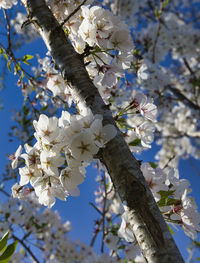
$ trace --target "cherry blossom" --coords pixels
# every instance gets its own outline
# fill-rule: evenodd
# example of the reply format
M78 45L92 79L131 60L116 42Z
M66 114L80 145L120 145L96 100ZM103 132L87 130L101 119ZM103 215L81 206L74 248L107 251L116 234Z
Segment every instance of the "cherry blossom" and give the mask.
M16 5L18 1L16 0L1 0L0 3L0 8L5 8L6 9L10 8L14 5Z
M12 159L11 165L12 169L18 168L17 167L18 163L18 159L22 152L22 146L20 145L16 151L14 155L10 155L9 158L11 161Z
M156 156L156 163L145 163L141 161L141 170L164 217L172 226L179 225L192 240L196 239L199 231L200 218L195 201L191 195L190 182L185 179L179 178L178 167L180 159L192 156L199 159L199 118L200 96L198 89L199 83L199 35L194 9L198 1L177 0L172 3L162 1L151 7L149 1L119 1L118 6L111 0L100 1L98 5L89 0L76 11L73 16L68 17L81 2L76 0L68 1L46 0L47 4L62 27L70 42L78 53L92 81L111 110L119 130L114 125L106 124L102 115L94 115L64 79L49 51L43 59L36 55L38 66L34 65L28 74L20 68L20 63L27 62L24 58L19 58L19 71L14 60L15 73L19 78L18 83L24 97L24 105L22 114L15 114L14 119L19 125L13 127L13 135L25 143L23 155L21 144L11 159L11 168L19 168L19 186L16 182L12 188L12 197L28 201L38 210L41 204L50 208L55 204L56 198L65 201L69 195L76 196L80 194L79 185L83 183L86 175L86 167L95 160L98 171L95 208L103 218L96 221L95 231L97 235L103 221L103 237L102 244L106 244L111 256L105 255L97 255L92 248L79 242L73 243L64 236L70 229L70 222L62 224L58 215L47 208L39 215L25 202L17 207L17 201L9 201L8 205L0 206L0 212L3 218L0 231L22 225L27 232L33 234L39 242L44 242L43 252L46 262L79 262L83 263L104 262L144 262L137 245L128 217L128 212L124 203L122 204L105 167L98 159L102 148L118 134L122 133L132 152L139 154L150 148L154 140L161 146ZM15 36L21 34L15 45L20 46L24 39L29 41L38 36L31 25L28 30L22 23L27 19L24 14L18 12L16 17L10 21L10 25L15 31ZM17 4L17 0L0 0L0 7L7 9ZM8 56L7 63L13 62L10 55L15 46L11 43L7 50L1 49L2 55ZM24 261L23 256L18 253L12 262ZM16 169L12 173L8 170L12 178L16 178ZM33 140L32 120L35 131ZM62 109L61 118L57 117ZM35 196L31 198L33 191ZM119 215L122 221L120 225Z
M132 242L136 239L135 238L130 225L129 222L128 217L126 211L122 214L122 217L121 215L122 221L120 227L118 231L118 236L125 239L128 242Z

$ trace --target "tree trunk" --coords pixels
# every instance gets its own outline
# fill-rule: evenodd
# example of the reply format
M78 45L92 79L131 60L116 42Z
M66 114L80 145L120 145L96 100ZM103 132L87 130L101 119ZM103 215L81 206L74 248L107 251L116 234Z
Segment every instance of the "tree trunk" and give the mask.
M100 159L106 166L113 182L114 186L120 197L123 204L126 205L129 217L129 222L144 256L148 262L157 263L175 263L184 262L171 235L140 169L140 163L134 157L130 151L119 129L116 127L118 131L117 136L113 139L101 150ZM103 119L104 125L109 123L116 126L115 122L109 109L102 99L98 91L92 82L85 68L82 57L76 53L74 49L68 40L67 37L52 13L46 5L44 0L24 0L28 15L41 35L57 66L60 70L65 81L71 87L76 103L85 103L86 107L90 108L93 114L99 114L103 115Z

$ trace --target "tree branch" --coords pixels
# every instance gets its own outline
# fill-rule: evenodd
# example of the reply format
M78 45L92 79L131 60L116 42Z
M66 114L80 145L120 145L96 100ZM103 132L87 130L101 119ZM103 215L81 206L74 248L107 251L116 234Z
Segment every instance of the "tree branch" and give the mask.
M7 29L7 33L8 45L8 52L10 52L12 43L11 40L11 30L10 23L7 13L6 9L3 9L4 16L6 20L7 26L6 25Z
M184 262L171 235L148 186L141 172L139 163L134 157L130 151L119 129L116 127L117 131L117 136L108 143L102 150L102 160L107 168L117 192L118 192L123 204L127 206L127 213L129 217L129 221L135 236L140 247L147 262L156 263L164 263L173 262L180 263ZM84 63L80 55L76 53L67 38L64 32L50 10L46 5L44 0L26 0L26 8L30 17L41 35L58 67L61 71L63 78L71 88L75 102L77 103L85 103L86 107L90 108L93 114L102 114L104 125L109 123L116 126L110 110L103 101L98 91L92 82L85 68Z
M106 210L107 194L106 184L105 171L102 176L103 178L102 177L104 188L103 204L102 220L102 230L103 234L102 238L101 251L102 254L104 251L104 247L105 231L105 216L107 211Z
M84 0L69 16L67 16L66 20L65 18L63 22L62 22L60 26L63 27L66 22L80 10L81 6L83 6L86 2L88 0Z
M184 63L186 67L192 76L195 76L195 74L191 67L190 66L186 58L183 58Z
M181 101L186 105L192 109L196 110L200 110L200 106L199 106L195 104L183 94L176 88L174 87L172 87L169 85L166 87Z
M13 234L12 235L13 239L19 241L19 242L25 249L30 255L32 258L36 263L41 263L39 261L35 256L28 246L23 242L24 241L20 239Z

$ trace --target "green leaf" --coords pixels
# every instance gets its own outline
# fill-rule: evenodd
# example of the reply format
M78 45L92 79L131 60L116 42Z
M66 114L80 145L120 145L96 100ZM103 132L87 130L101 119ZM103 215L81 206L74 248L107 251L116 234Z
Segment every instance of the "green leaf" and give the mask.
M107 182L109 183L106 183L106 189L108 190L110 188L111 184L111 182Z
M33 142L31 141L34 139L34 135L33 135L28 138L27 143Z
M44 112L46 109L47 111L48 105L47 105L41 108L41 112Z
M3 57L4 56L7 61L8 59L8 58L7 54L3 53Z
M157 203L159 207L165 206L169 206L174 204L176 202L180 200L175 199L172 197L174 192L176 191L174 190L172 191L161 191L157 192L161 195L161 198Z
M110 232L115 236L118 236L119 225L115 224L111 224Z
M33 58L33 56L31 55L25 55L22 59L23 63L27 64L28 65L32 65L27 61Z
M127 145L132 146L139 146L141 142L141 140L137 138L136 139L132 141Z
M31 65L29 62L25 61L22 62L26 64L28 65Z
M140 50L135 48L133 52L134 56L137 56L139 54Z
M197 85L197 87L200 86L200 79L196 79L196 78L192 80L192 83L195 88Z
M197 257L196 260L199 261L200 261L200 257Z
M21 74L21 78L24 78L25 76L24 72L22 70Z
M163 206L170 206L174 204L177 200L172 198L166 198L165 200L161 200L163 201L159 203L158 201L158 206L162 207Z
M18 62L15 66L14 71L15 69L15 73L16 73L21 69L20 64L20 62Z
M156 167L157 169L157 166L154 162L150 162L148 163L152 166L151 167L155 169Z
M8 60L7 65L8 70L11 72L12 71L11 68L10 63L11 65L11 60Z
M195 241L195 239L193 242L196 247L200 248L200 242L199 241Z
M5 216L6 219L8 219L10 215L10 213L6 213Z
M131 259L130 258L128 262L126 261L128 260L124 259L124 263L135 263L136 262Z
M32 119L26 119L23 121L23 125L26 126L30 126L32 123Z
M18 242L19 241L16 241L14 242L7 247L6 249L0 257L0 263L7 263L10 259L14 253L16 249Z
M161 14L158 8L156 8L155 11L155 16L158 20Z
M126 246L125 245L121 245L117 248L120 249L125 249Z
M23 62L27 61L33 58L33 56L31 55L25 55L22 59Z
M175 234L170 225L168 223L167 226L169 230L172 235L176 235Z
M168 5L169 1L170 0L166 0L163 2L163 6L164 8Z
M25 250L21 247L19 251L19 252L21 255L25 255Z
M168 191L164 191L162 190L158 192L161 196L161 198L166 197L173 196L173 195L175 191L175 190Z
M8 237L10 232L8 230L8 232L4 234L4 235L0 241L0 252L1 252L6 248Z
M24 115L28 115L29 111L29 108L25 106L25 103L23 106L23 111Z

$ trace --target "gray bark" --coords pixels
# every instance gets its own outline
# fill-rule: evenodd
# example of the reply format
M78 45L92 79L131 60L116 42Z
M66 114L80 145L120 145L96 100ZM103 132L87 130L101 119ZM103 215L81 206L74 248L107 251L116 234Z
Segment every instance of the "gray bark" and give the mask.
M116 190L118 192L122 202L128 207L129 222L144 256L148 262L157 263L180 263L184 262L171 235L147 184L140 169L140 163L134 158L121 133L118 129L117 136L108 143L101 151L99 155L100 160L106 165ZM102 99L98 91L90 79L86 70L81 56L75 52L73 48L59 24L54 17L52 13L46 5L44 0L26 0L26 7L29 17L33 22L41 35L58 67L61 71L64 79L71 88L75 97L76 102L85 102L86 106L91 109L94 115L99 114L103 115L104 124L111 124L116 125L109 109Z

